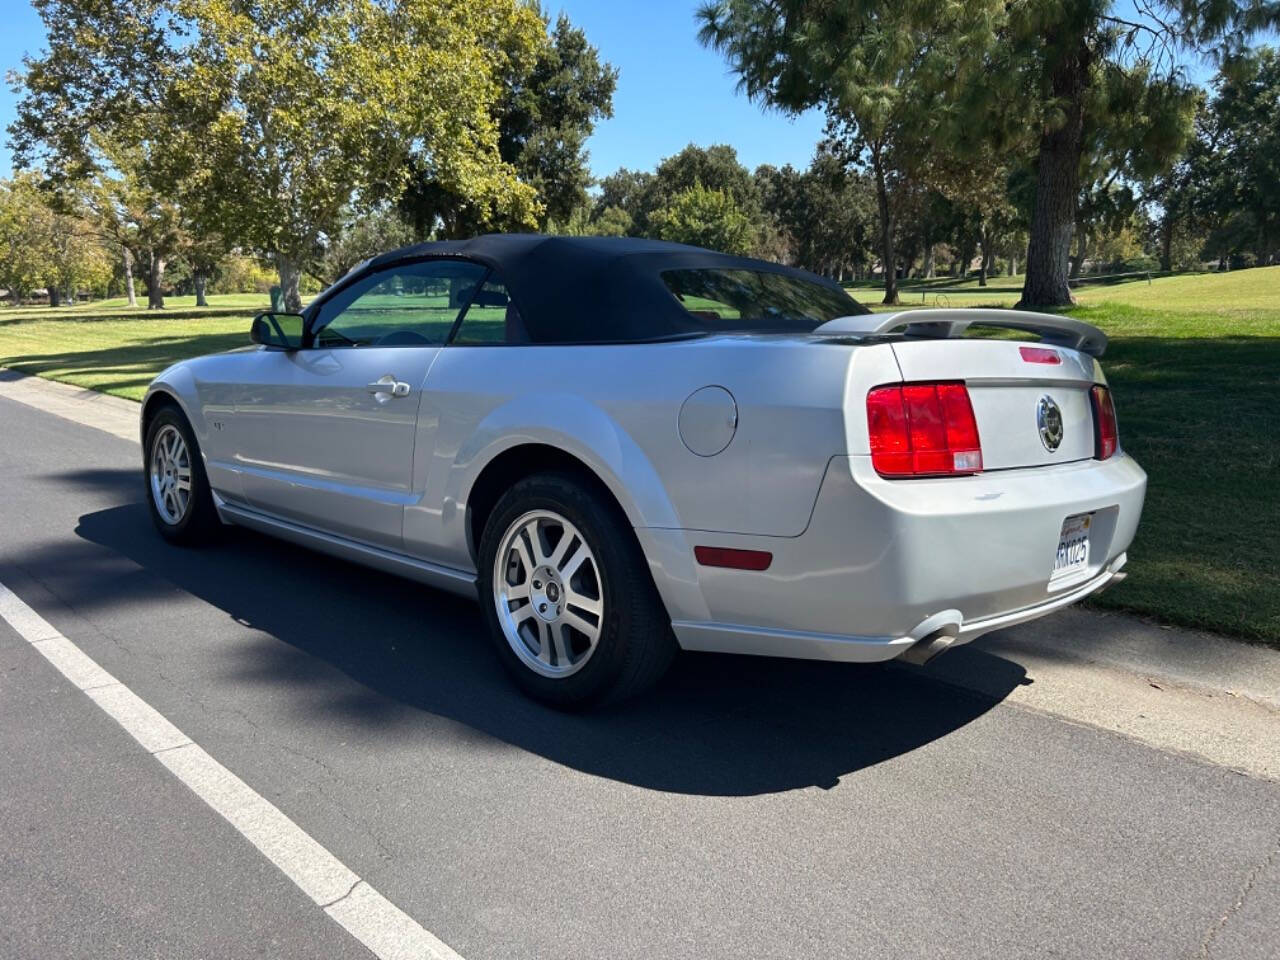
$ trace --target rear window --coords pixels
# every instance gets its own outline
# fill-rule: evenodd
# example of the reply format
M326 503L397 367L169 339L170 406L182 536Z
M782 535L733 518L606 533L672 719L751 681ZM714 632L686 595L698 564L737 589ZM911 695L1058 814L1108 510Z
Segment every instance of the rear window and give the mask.
M869 311L839 289L786 274L746 269L701 268L663 271L661 275L666 287L687 312L708 332L810 332L822 324L841 316L864 314Z

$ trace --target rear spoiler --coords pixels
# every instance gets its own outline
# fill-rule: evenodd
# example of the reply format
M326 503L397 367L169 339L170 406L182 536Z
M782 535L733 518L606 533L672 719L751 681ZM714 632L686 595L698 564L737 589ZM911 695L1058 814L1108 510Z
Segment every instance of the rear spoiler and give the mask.
M1108 340L1103 332L1091 324L1059 315L1001 309L966 308L962 309L927 309L903 311L887 314L870 314L839 317L817 327L813 332L818 335L850 335L875 336L901 332L904 336L935 339L958 338L972 325L1028 331L1039 335L1042 342L1077 350L1096 357L1103 356Z

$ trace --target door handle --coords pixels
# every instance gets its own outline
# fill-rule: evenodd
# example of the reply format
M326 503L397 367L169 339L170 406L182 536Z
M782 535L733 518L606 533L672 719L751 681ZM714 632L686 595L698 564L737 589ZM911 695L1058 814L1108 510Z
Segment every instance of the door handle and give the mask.
M368 391L372 394L386 394L392 397L404 397L410 394L411 388L409 383L396 380L394 375L388 374L376 381L367 385Z

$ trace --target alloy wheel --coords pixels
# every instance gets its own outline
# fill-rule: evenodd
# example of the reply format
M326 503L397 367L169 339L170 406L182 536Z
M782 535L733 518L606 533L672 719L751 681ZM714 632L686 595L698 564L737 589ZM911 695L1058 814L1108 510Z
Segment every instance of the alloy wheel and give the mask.
M492 596L507 643L527 667L544 676L560 679L579 671L595 652L602 632L605 609L602 582L595 555L578 529L564 517L550 510L534 510L519 517L508 527L495 558Z
M158 431L153 442L150 460L150 484L152 499L158 513L165 523L175 526L181 523L190 508L192 489L192 474L189 450L181 432L171 424L167 424Z

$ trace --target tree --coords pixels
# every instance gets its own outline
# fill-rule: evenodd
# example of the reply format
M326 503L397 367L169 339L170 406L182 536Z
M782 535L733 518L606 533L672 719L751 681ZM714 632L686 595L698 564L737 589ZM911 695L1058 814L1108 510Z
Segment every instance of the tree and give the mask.
M614 206L606 206L592 222L592 227L595 235L606 236L627 236L632 228L632 219L625 209Z
M741 210L735 198L724 189L709 189L696 182L692 187L675 195L668 204L653 212L650 219L653 232L658 238L740 255L749 253L757 239L757 232L749 216Z
M992 26L1004 7L995 0L961 0L943 5L921 0L902 0L893 4L867 4L851 0L785 0L715 0L700 8L700 41L724 53L749 97L792 113L818 105L827 112L829 134L843 140L848 157L866 157L875 182L880 230L880 253L885 275L885 304L897 304L894 188L907 177L912 160L930 143L936 150L958 126L945 122L952 118L933 109L951 87L963 88L978 71L986 45L993 42Z
M1253 248L1257 265L1268 265L1280 259L1280 84L1280 57L1274 49L1264 48L1243 58L1218 76L1210 109L1211 136L1217 148L1217 191L1222 202L1248 219L1254 231Z
M335 282L364 260L390 250L413 243L413 232L394 207L383 204L362 212L349 211L344 214L342 228L325 250L322 268L323 280L327 283Z
M6 289L11 300L16 303L26 298L45 281L50 251L47 246L49 234L47 227L49 211L32 175L20 175L11 180L0 180L0 285Z
M52 181L53 193L61 204L74 203L86 211L102 239L121 254L129 306L136 305L134 286L135 269L140 269L147 288L147 309L164 309L165 271L192 237L184 229L183 216L177 205L152 186L146 173L145 146L124 148L97 140L94 147L99 169L84 181L57 186L61 181Z
M319 261L324 239L339 233L343 211L355 197L399 196L406 174L401 147L409 143L413 161L443 188L461 196L484 217L500 216L532 225L538 211L534 193L498 155L493 106L501 92L500 79L512 58L535 56L546 40L536 12L512 0L406 0L396 4L359 0L258 0L252 18L238 15L230 0L194 6L201 42L190 44L190 84L216 105L187 132L185 155L211 158L199 167L213 170L200 199L227 197L229 234L275 261L287 307L298 310L300 273Z
M1195 96L1178 63L1181 53L1213 54L1231 59L1257 30L1280 22L1280 4L1247 0L1153 0L1122 9L1110 0L1063 4L1052 0L1011 5L1001 44L989 70L989 95L1005 107L1005 122L1020 126L1030 122L1040 135L1036 153L1037 184L1030 228L1027 271L1022 297L1024 305L1063 305L1071 302L1068 279L1072 235L1076 223L1082 173L1088 166L1090 126L1131 140L1133 158L1158 169L1170 165L1191 130L1186 121ZM1109 95L1115 90L1161 119L1135 138L1122 120L1106 116L1114 102ZM1180 115L1185 119L1181 126L1166 121Z
M758 215L760 204L757 186L749 170L739 162L736 151L731 145L719 144L704 148L691 143L676 154L661 160L648 184L642 203L647 214L669 205L679 195L687 192L700 185L707 190L722 192L732 199L735 206L750 218Z
M846 273L863 274L871 261L876 243L873 225L876 221L875 195L870 179L850 170L826 145L820 145L809 168L801 173L789 165L779 168L761 166L755 173L768 223L785 239L787 262L842 279Z
M27 62L19 80L24 92L12 130L17 162L42 165L54 180L74 181L106 166L95 150L91 133L114 143L143 146L142 178L204 227L275 261L288 307L298 309L300 272L318 261L326 238L338 233L343 210L357 197L396 199L404 187L406 147L418 166L481 213L532 226L540 210L534 192L498 154L498 131L492 116L510 60L535 58L547 40L538 14L515 0L36 0L53 52Z
M595 202L592 217L598 219L606 209L614 208L626 214L629 221L628 234L639 235L640 226L647 218L645 206L650 184L653 177L652 173L621 168L600 181L600 190Z
M55 207L35 175L27 173L8 181L0 181L0 285L6 288L15 302L25 298L34 290L42 287L47 290L50 306L58 307L64 298L72 299L81 288L103 293L111 277L111 258L91 223L78 210Z
M725 53L749 95L789 111L819 105L846 127L850 146L866 154L879 182L883 260L893 260L893 175L902 174L924 153L964 153L979 146L1011 161L1019 157L1028 131L1032 131L1036 184L1029 214L1028 266L1022 301L1026 305L1069 304L1068 263L1082 186L1105 180L1116 170L1142 166L1147 176L1169 163L1187 136L1192 91L1179 65L1179 54L1189 51L1237 59L1250 35L1280 21L1280 5L1270 0L1153 0L1122 8L1111 0L1031 0L1014 4L965 0L944 4L910 0L888 5L848 0L718 0L702 7L700 39ZM1098 156L1126 160L1095 175Z
M613 66L600 60L597 49L588 43L584 32L561 13L552 29L548 46L544 47L528 77L512 81L499 108L499 150L504 159L516 166L522 180L535 188L544 206L544 223L550 219L563 219L587 202L586 189L592 183L585 144L598 120L612 117L612 99L619 73Z
M103 294L112 274L111 260L91 225L77 214L48 209L46 222L48 258L46 262L44 283L51 307L59 306L64 299L72 303L81 288Z
M1017 226L1017 211L1010 199L1009 184L1011 173L1007 160L996 152L988 141L979 140L974 144L956 152L930 151L916 160L914 207L925 245L930 245L942 230L949 229L961 252L959 267L962 276L968 269L975 249L980 253L978 284L986 287L988 277L994 270L997 250Z
M588 43L584 32L561 13L534 57L519 48L504 52L504 71L500 78L501 93L493 105L493 121L497 128L499 157L515 169L521 182L533 188L542 206L537 225L543 228L552 220L563 223L587 200L586 188L592 184L585 145L597 121L612 116L612 100L618 71L600 58L597 49ZM528 224L503 218L494 219L488 211L474 207L467 195L440 182L428 157L411 160L410 184L400 206L421 240L434 230L446 237L464 236L496 227L522 227ZM551 24L539 10L545 27ZM527 38L517 36L512 38L524 44Z
M562 224L551 220L546 227L546 233L568 236L627 236L632 224L630 216L622 208L610 206L599 210L584 204L575 209Z
M601 180L601 189L593 207L592 220L598 222L610 208L614 208L613 223L621 223L623 213L629 221L627 232L634 236L662 236L655 218L660 210L670 214L679 206L682 216L692 211L690 204L700 205L700 216L715 216L714 207L726 212L731 206L734 218L745 217L750 240L742 252L759 253L765 226L759 186L749 170L739 162L735 148L724 144L702 147L691 143L676 154L663 159L653 173L621 169ZM727 206L705 196L706 191L723 193L731 203ZM696 200L691 199L696 187L700 192Z

